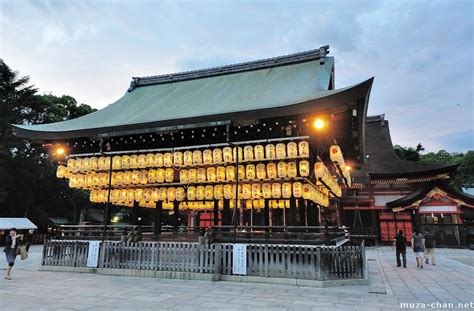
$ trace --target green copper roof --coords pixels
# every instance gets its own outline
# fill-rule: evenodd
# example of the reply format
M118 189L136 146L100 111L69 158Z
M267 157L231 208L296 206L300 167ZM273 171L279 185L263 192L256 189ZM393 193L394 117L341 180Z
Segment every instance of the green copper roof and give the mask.
M22 129L33 131L59 132L101 128L204 116L230 113L242 111L280 107L303 102L327 95L334 61L332 57L327 57L323 65L318 60L277 67L184 81L139 87L127 93L117 101L101 110L82 117L66 121L40 125L22 125L16 126Z

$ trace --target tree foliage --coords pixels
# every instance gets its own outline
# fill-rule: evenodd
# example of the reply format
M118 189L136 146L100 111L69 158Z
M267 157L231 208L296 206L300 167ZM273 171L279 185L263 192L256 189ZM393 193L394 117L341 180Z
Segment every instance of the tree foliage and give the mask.
M420 142L415 148L411 147L403 147L399 145L394 145L394 150L398 157L401 159L412 161L419 161L420 159L420 152L424 151L424 148Z
M444 164L451 165L458 165L456 173L451 180L452 185L459 188L464 187L470 187L474 186L474 151L469 151L464 154L462 153L450 153L444 150L441 150L435 153L431 152L421 156L421 161L424 162Z

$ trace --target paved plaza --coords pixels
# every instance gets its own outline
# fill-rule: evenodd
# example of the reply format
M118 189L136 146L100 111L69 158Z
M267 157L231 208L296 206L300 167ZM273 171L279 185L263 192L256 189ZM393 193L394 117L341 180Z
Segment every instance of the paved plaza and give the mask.
M370 281L368 285L342 286L327 288L300 287L284 285L226 282L194 281L112 276L89 274L38 271L41 259L42 246L34 246L30 251L30 258L26 261L17 260L12 281L0 279L0 310L60 310L79 309L102 310L156 310L161 309L184 310L232 310L237 309L260 310L382 310L399 309L405 307L432 309L450 309L445 303L454 303L454 307L458 309L458 302L466 306L474 301L474 251L463 249L437 249L437 266L428 265L422 270L415 267L415 260L412 252L408 252L408 269L396 267L392 249L388 247L368 248ZM3 253L0 260L1 274L5 273L5 259ZM403 303L419 303L406 305Z

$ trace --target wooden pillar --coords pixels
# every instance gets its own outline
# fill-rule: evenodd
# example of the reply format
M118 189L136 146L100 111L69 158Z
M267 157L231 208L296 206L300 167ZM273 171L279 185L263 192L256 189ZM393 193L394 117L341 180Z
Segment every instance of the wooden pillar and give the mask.
M174 210L173 219L173 223L174 231L177 232L179 227L179 201L174 201L173 204L173 212Z
M218 200L214 200L213 217L213 225L216 226L219 224L219 212L218 205L219 201Z
M288 226L296 226L296 199L294 198L290 198L290 202L289 215L287 223Z
M154 218L154 231L155 239L159 239L157 238L161 235L162 225L161 227L162 219L162 211L163 201L159 200L161 201L156 202Z
M229 199L224 199L223 206L222 221L222 225L230 225L231 216L230 211L230 203Z
M306 200L307 218L308 226L315 226L316 224L316 220L315 205L312 201L308 200Z
M139 206L139 202L134 201L134 202L132 210L132 217L131 221L133 225L137 225L138 221L138 214Z

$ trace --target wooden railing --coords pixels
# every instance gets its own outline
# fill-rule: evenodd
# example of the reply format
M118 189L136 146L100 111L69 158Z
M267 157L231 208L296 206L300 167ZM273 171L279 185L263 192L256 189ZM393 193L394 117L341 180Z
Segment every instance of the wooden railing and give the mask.
M275 245L247 244L247 276L274 277L317 280L356 279L364 278L366 266L364 246L340 246L288 245ZM172 242L151 242L127 243L112 241L104 241L100 249L98 268L127 269L205 273L232 275L233 255L233 245L226 243L204 244ZM52 240L45 244L43 255L43 266L59 266L82 267L87 266L88 247L89 241L60 241Z

